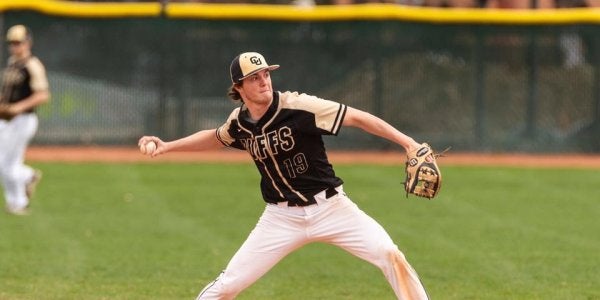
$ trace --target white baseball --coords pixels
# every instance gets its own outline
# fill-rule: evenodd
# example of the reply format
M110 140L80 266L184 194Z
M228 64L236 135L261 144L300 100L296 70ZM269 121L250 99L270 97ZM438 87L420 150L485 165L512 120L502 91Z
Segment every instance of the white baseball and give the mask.
M140 146L140 150L143 154L148 155L152 154L155 150L156 150L157 146L154 141L151 141L149 142Z

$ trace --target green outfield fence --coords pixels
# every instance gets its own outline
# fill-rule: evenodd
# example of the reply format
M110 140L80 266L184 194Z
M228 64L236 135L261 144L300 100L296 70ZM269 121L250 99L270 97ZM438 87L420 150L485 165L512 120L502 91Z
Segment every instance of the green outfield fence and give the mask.
M374 113L420 141L428 141L437 148L452 146L456 151L600 152L600 9L502 11L479 9L436 9L385 4L303 7L287 5L200 4L159 2L127 3L89 3L42 0L37 1L1 0L0 5L2 35L12 24L25 23L34 32L34 51L46 65L52 90L52 102L39 110L41 124L34 143L40 145L134 145L141 134L151 134L171 139L222 124L235 105L225 96L229 83L228 67L232 58L243 51L258 51L282 67L273 74L275 89L310 93ZM337 138L326 138L332 148L388 150L396 146L353 129L344 129ZM0 53L4 67L7 54L4 46Z

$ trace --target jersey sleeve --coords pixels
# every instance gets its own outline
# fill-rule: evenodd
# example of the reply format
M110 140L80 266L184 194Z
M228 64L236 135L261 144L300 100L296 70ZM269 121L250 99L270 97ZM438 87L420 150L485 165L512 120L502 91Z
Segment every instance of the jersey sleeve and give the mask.
M242 144L235 138L231 134L233 127L237 127L237 118L240 109L236 107L232 112L225 123L216 130L216 136L219 141L224 145L228 147L231 147L240 149L244 149Z
M305 94L299 94L295 92L287 92L282 94L282 96L287 98L286 104L287 102L292 108L307 111L314 115L314 126L320 130L322 134L337 135L341 129L344 117L347 109L346 105L334 101L328 100Z
M46 91L49 89L49 85L45 69L43 65L40 60L35 57L33 57L27 62L26 67L31 77L30 84L31 90L35 92L40 91Z

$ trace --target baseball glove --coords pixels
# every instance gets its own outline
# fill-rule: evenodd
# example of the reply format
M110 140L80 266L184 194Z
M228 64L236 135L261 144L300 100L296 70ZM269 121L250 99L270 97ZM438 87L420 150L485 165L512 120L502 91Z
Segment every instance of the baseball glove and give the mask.
M405 170L406 172L406 181L404 182L407 198L409 193L421 197L429 198L430 199L435 197L441 188L442 176L440 169L437 164L436 159L448 150L447 148L442 154L435 154L432 149L427 143L423 143L420 147L408 153Z
M0 104L0 119L9 121L15 117L15 115L13 111L11 110L9 105L5 104Z

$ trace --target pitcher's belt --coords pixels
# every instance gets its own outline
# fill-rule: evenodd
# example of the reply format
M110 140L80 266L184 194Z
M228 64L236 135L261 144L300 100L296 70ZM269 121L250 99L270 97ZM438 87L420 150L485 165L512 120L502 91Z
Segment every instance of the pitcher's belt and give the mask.
M271 204L275 204L279 206L298 207L308 206L310 205L319 204L319 202L315 197L314 201L310 201L308 202L300 201L298 204L297 202L283 201L275 203L271 203ZM339 192L334 187L330 187L325 190L325 195L326 199L328 199L332 197L337 195Z

